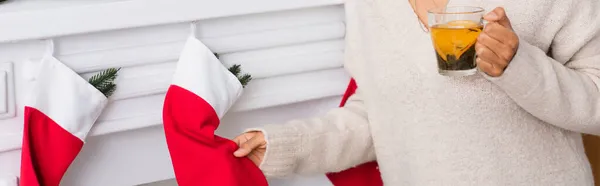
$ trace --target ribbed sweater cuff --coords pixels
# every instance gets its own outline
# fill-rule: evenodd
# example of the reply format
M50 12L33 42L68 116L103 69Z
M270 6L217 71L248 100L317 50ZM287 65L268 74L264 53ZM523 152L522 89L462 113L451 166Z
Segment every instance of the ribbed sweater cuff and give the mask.
M283 125L268 125L261 128L247 130L250 131L260 131L264 134L267 145L265 156L259 167L265 175L267 177L279 178L288 176L292 174L296 166L296 161L301 149L301 135L291 127L286 127Z

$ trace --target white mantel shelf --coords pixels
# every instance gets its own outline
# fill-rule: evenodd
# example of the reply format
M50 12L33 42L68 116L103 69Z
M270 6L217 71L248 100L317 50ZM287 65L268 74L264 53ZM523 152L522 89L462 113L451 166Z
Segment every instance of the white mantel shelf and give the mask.
M330 5L342 4L344 0L250 0L246 1L234 0L134 0L118 1L112 0L107 3L98 3L64 7L57 7L49 9L38 9L27 11L12 10L5 13L0 12L0 43L34 39L41 39L60 36L129 28L194 21L206 19L275 11L281 11ZM118 19L106 19L108 12L111 17L118 17ZM178 10L176 11L164 11L166 10Z

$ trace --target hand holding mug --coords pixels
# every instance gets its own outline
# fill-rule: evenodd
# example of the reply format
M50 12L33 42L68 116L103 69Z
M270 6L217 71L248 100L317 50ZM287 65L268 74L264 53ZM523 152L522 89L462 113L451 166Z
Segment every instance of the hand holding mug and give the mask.
M489 76L496 77L501 76L506 68L512 60L517 51L519 44L519 38L513 30L509 18L508 18L504 9L500 7L498 7L483 17L488 23L478 38L475 48L477 55L476 62L478 67Z

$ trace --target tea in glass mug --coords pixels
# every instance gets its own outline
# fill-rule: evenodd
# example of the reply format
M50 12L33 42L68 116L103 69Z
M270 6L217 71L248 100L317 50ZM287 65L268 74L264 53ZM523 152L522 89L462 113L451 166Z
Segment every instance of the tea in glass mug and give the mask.
M428 15L428 21L434 50L437 57L438 69L439 74L447 76L466 76L475 74L477 70L475 45L479 36L483 29L483 21L484 9L479 7L461 6L447 7L429 10Z

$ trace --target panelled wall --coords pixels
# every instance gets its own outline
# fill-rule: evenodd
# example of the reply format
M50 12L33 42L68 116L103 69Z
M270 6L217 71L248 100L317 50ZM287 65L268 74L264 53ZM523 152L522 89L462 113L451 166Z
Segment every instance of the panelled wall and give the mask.
M292 1L259 0L251 1L231 0L216 1L212 0L178 1L154 0L150 1L134 0L125 1L107 0L68 1L78 3L51 3L43 1L24 0L19 3L11 2L0 7L0 181L14 180L19 173L23 109L23 101L31 87L30 79L35 72L35 68L46 47L45 39L52 38L56 46L56 57L84 77L109 67L122 67L117 83L119 88L111 98L109 105L95 125L82 152L68 171L62 185L67 186L124 186L141 184L174 178L161 126L162 102L175 68L175 64L186 38L190 33L190 24L196 24L198 29L195 35L207 44L210 49L219 54L225 65L241 64L244 71L255 77L231 112L227 114L217 133L231 138L247 128L320 114L337 105L349 79L342 67L345 28L343 4L334 0L314 0ZM270 181L274 185L330 185L323 175L319 176Z

